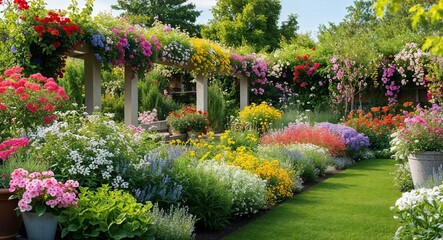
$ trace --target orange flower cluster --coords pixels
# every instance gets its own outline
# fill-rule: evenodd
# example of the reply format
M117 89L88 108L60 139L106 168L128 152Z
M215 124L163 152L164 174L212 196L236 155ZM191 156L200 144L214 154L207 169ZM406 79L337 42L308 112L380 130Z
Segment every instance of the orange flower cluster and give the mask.
M407 117L403 114L400 114L398 110L392 107L386 106L371 107L369 113L362 110L353 111L348 114L346 122L344 124L353 128L369 137L372 145L371 147L377 149L383 149L389 147L390 135L397 130L404 127L404 121ZM413 102L405 102L402 106L401 112L405 111L409 112L413 110Z

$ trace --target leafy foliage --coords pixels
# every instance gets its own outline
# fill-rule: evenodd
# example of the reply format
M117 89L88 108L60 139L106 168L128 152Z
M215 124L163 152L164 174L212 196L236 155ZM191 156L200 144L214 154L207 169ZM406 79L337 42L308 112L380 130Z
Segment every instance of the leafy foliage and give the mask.
M159 21L170 26L182 29L187 31L193 35L197 35L199 32L195 23L197 18L201 13L195 9L195 3L190 3L186 0L145 0L141 1L123 0L118 0L117 4L110 6L114 9L123 11L123 15L132 18L132 20L149 28L155 21Z
M189 212L194 215L199 219L199 223L205 227L214 230L223 228L227 224L233 202L233 194L229 188L216 176L201 169L196 169L185 157L175 162L173 168L174 178L183 185L182 196L182 200L185 205L189 207Z
M74 239L97 238L112 239L117 240L129 238L140 237L144 239L150 239L153 232L152 220L149 214L152 205L149 201L145 204L137 203L135 199L132 195L121 190L113 190L107 185L102 186L94 191L87 188L80 188L78 207L64 211L60 217L59 220L63 227L62 233L62 237L68 236Z
M202 29L202 35L211 39L218 40L226 45L236 47L244 45L252 46L256 51L265 50L272 50L279 46L279 42L281 34L277 24L281 9L280 1L274 0L255 0L251 1L241 0L218 0L216 5L212 10L213 14L213 18L210 23L208 28ZM284 34L285 37L292 37L297 27L296 17L293 15L283 24Z

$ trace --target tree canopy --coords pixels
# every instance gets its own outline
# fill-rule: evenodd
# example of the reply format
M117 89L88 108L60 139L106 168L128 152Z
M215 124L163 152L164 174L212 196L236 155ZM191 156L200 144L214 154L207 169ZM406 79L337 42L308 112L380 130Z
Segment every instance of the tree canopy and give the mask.
M200 11L197 11L194 3L187 3L187 0L117 0L117 4L110 6L114 9L123 11L123 15L134 18L136 22L145 26L149 27L157 20L161 22L187 31L192 35L198 35L199 31L198 27L195 23L197 18L200 14Z
M431 25L441 25L443 22L443 0L423 0L409 7L409 12L412 13L411 18L413 27L418 27L420 25L428 26ZM443 56L443 37L439 31L427 35L426 41L423 45L423 49L428 50L433 53ZM398 11L404 3L400 0L376 0L373 6L375 9L378 16L382 17L385 15L385 11L392 12Z
M202 30L202 36L219 41L229 46L236 47L244 45L251 45L256 51L265 50L270 51L278 47L281 37L290 38L295 36L298 29L297 15L290 15L287 21L282 24L282 28L279 28L278 24L281 8L281 4L279 0L218 0L212 11L213 17L208 26Z

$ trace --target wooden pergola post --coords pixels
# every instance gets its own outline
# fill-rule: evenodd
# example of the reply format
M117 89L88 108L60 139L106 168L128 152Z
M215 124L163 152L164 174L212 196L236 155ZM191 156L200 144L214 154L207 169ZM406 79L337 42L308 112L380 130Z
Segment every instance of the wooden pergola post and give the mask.
M201 110L205 112L209 111L208 110L208 79L207 77L200 74L197 74L196 79L196 106L197 110Z
M248 78L241 76L240 78L239 76L240 88L240 110L242 110L247 106L249 105L249 83Z
M85 101L86 109L87 113L91 114L95 111L101 111L101 71L100 64L96 61L94 55L89 52L83 56L84 60L85 84Z
M138 78L130 66L126 66L124 71L125 75L124 92L124 120L126 125L133 125L138 126Z

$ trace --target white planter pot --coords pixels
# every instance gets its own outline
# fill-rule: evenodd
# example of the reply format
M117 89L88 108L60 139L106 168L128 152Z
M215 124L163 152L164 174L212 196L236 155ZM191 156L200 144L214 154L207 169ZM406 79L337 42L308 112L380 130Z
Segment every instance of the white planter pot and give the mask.
M415 188L419 188L423 186L426 182L430 180L434 173L436 173L443 168L443 152L421 152L423 153L411 154L408 158L408 160L414 185Z
M23 212L22 215L26 230L28 240L54 240L56 232L58 220L57 216L56 216L51 213L45 213L41 216L39 216L35 213L31 212Z

